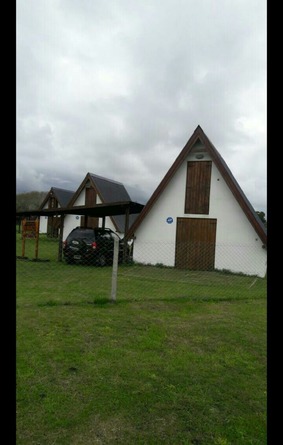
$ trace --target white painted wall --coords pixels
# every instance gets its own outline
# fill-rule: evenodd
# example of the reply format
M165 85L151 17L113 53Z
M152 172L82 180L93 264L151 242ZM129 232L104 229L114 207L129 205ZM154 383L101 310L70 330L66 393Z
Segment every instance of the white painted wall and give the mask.
M46 216L40 216L39 221L39 233L46 234L47 232L47 227L48 217ZM47 202L43 208L45 209L48 208L48 204Z
M70 232L76 227L81 225L80 224L81 216L79 215L65 215L64 223L63 236L63 240L65 240ZM85 188L84 188L78 197L74 204L74 206L78 206L86 204L85 203ZM116 228L113 223L110 217L106 217L105 220L105 227L112 229L114 231L116 231ZM96 203L101 205L102 201L97 194L97 199ZM102 227L103 219L99 217L99 227ZM117 232L120 237L123 237L123 233Z
M47 225L48 217L46 216L40 216L39 221L39 233L42 234L46 234L47 232Z
M174 266L175 256L175 245L177 221L177 217L204 218L217 218L215 263L215 268L228 270L263 277L266 271L266 249L262 248L262 243L214 163L212 163L210 201L209 215L184 214L186 182L187 161L196 160L195 155L191 153L182 164L156 202L137 229L135 235L133 255L134 261L150 264L161 263L168 266ZM199 162L211 160L210 155L206 154ZM173 218L173 223L167 224L167 217Z
M72 229L78 226L80 226L80 221L81 217L80 215L67 214L64 218L64 223L62 239L65 240ZM84 188L73 205L76 206L80 206L85 204L85 190Z

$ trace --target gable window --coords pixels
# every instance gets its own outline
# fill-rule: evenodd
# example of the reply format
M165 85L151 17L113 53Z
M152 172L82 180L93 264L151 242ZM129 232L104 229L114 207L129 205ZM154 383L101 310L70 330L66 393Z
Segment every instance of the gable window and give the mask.
M185 198L185 214L209 214L210 187L211 177L211 173L212 161L189 161L187 164L186 193Z

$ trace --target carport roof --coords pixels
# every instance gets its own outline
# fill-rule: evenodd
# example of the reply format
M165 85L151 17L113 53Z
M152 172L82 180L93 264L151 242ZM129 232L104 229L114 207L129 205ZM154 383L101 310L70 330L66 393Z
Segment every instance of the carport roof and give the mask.
M42 216L63 215L68 214L83 215L99 217L118 215L123 215L127 213L132 214L136 214L140 213L144 206L136 202L128 201L120 201L117 202L97 204L94 206L89 207L87 206L75 206L71 208L64 207L53 209L30 210L24 211L16 212L16 216L22 217L29 216Z

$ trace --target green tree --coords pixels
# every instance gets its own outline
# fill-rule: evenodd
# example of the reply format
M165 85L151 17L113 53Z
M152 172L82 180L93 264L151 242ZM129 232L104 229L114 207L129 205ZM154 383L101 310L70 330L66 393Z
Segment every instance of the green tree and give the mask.
M17 194L16 197L16 210L17 212L21 211L32 210L38 210L42 202L48 193L46 192L30 191L32 192L28 192Z
M267 225L267 221L265 217L265 213L262 211L256 211L256 212L261 220L265 225Z

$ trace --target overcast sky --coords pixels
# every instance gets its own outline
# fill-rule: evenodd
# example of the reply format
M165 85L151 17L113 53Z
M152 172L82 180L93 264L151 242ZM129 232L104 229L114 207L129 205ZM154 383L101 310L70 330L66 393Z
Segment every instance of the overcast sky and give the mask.
M125 185L132 199L144 203L152 194L198 125L202 128L224 159L255 209L266 213L267 151L266 95L267 65L267 25L266 0L17 0L16 35L17 50L16 81L16 164L17 192L38 191L49 191L52 186L76 190L88 172L121 182Z

